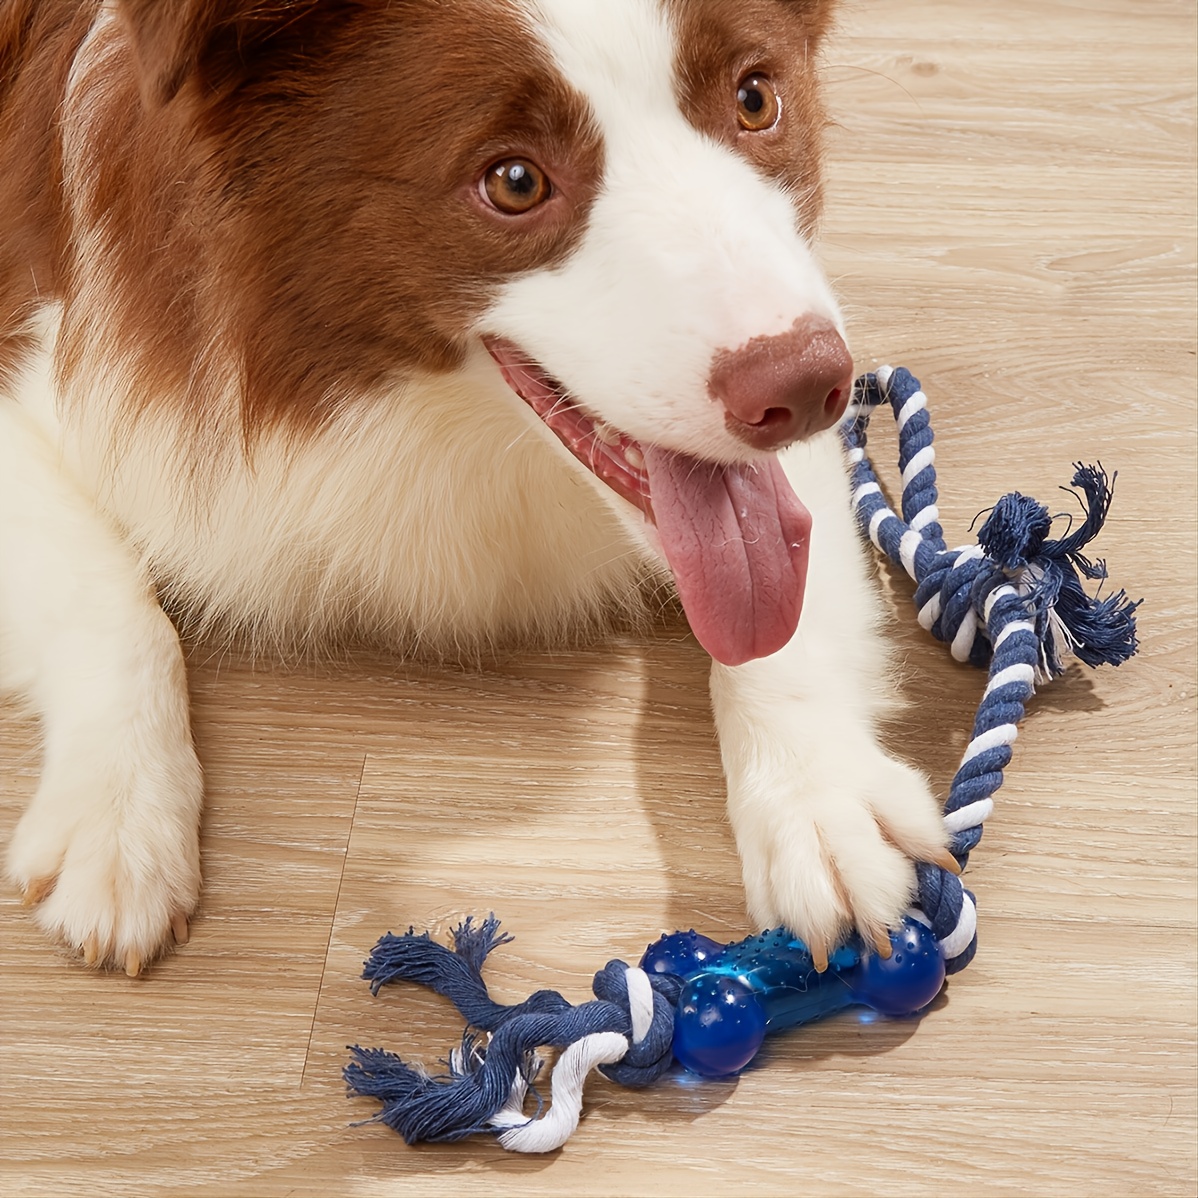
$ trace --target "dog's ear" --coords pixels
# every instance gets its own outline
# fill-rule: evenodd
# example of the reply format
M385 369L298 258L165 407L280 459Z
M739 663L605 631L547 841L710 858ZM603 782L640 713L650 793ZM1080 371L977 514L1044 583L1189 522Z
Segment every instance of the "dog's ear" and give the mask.
M234 82L248 70L257 51L273 32L315 7L319 0L120 0L119 9L131 38L140 89L146 105L157 106L170 102L191 76L198 76L211 89Z

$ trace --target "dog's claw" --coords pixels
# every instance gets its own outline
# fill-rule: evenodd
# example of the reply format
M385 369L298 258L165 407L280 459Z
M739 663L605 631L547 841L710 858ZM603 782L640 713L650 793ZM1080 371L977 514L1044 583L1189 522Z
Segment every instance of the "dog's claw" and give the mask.
M141 955L135 950L131 950L126 954L124 965L125 972L129 977L134 978L138 977L141 971L142 965Z
M171 924L172 933L174 940L177 945L184 945L188 943L190 935L189 920L187 916L182 914L178 914L172 917Z
M91 934L85 941L83 947L83 956L85 964L89 966L94 966L99 962L101 955L99 943L97 935Z
M958 877L963 873L960 865L947 848L943 848L930 855L930 861Z
M22 905L26 907L33 907L41 903L53 890L57 879L53 876L37 879L29 883L22 895Z
M878 956L883 959L890 959L893 950L888 930L883 930L872 933L871 938Z
M809 947L814 967L817 973L824 973L828 969L829 963L829 957L827 945L821 942L819 943L812 943Z

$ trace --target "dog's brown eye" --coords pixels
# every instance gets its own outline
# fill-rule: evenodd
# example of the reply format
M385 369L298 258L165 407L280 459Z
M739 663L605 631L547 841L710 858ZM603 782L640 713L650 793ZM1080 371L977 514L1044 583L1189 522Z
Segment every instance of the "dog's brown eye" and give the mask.
M519 215L527 212L547 200L552 190L548 178L538 166L527 159L513 158L500 161L488 168L484 176L482 190L485 198L493 207L506 214Z
M737 92L737 119L743 129L754 133L772 128L777 122L781 111L781 100L771 81L765 75L753 73L741 80Z

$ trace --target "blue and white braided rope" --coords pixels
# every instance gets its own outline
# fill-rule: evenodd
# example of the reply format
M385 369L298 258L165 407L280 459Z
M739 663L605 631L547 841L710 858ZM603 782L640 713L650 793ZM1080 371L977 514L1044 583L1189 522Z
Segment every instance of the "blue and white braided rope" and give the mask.
M583 1091L588 1076L593 1069L617 1064L647 1040L656 1018L660 1023L662 1016L655 1006L653 989L647 974L641 968L625 966L626 997L631 1027L627 1034L614 1030L593 1032L570 1044L559 1056L553 1068L550 1107L531 1120L523 1111L525 1099L541 1063L539 1056L533 1069L517 1071L507 1104L486 1121L486 1127L497 1129L499 1145L510 1151L537 1153L552 1151L566 1143L578 1126L581 1114Z
M396 980L416 981L451 999L471 1028L488 1034L485 1047L469 1029L460 1047L450 1054L448 1076L433 1077L383 1050L355 1048L343 1075L352 1091L376 1097L384 1104L376 1118L394 1128L408 1141L452 1141L481 1131L494 1133L505 1149L521 1152L545 1152L561 1146L577 1128L586 1078L595 1067L620 1085L639 1089L660 1078L671 1066L675 1003L683 982L678 977L654 976L616 959L593 976L594 1001L573 1005L555 991L539 990L523 1003L508 1006L491 1000L481 971L488 953L508 940L493 915L477 924L469 917L453 931L453 949L438 944L427 934L383 935L363 970L373 992ZM530 1118L523 1113L524 1100L542 1065L536 1050L547 1046L561 1049L551 1082L552 1105Z
M954 659L989 666L989 680L974 723L973 731L944 806L952 854L962 866L981 838L983 823L993 810L993 794L1000 787L1035 680L1048 678L1041 641L1025 598L1030 583L987 558L980 544L949 550L939 520L933 440L925 396L917 380L905 369L884 367L860 380L842 430L851 466L853 507L864 534L917 584L915 599L920 625L950 646ZM952 874L931 863L918 866L919 905L940 942L949 974L965 968L977 949L975 896ZM889 507L865 449L870 412L882 402L892 405L899 435L899 463L903 484L901 517Z

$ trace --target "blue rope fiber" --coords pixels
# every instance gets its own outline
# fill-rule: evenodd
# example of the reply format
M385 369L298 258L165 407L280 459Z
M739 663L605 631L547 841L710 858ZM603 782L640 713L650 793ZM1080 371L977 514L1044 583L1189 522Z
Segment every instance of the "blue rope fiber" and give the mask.
M851 466L852 501L863 534L912 577L919 624L950 646L954 657L990 671L970 740L943 806L953 854L962 868L979 841L1034 685L1062 672L1070 653L1089 666L1121 664L1136 652L1135 603L1122 591L1097 599L1086 594L1081 580L1105 580L1106 565L1082 554L1107 517L1114 483L1099 467L1077 464L1070 491L1081 503L1082 520L1056 540L1050 537L1054 520L1046 507L1015 492L992 507L972 547L948 549L939 517L932 431L920 383L904 369L885 369L859 378L842 433ZM554 991L539 990L521 1004L503 1005L492 1000L481 972L491 950L509 940L493 916L476 925L470 917L454 931L452 949L437 943L426 933L382 936L364 970L373 994L398 979L419 983L452 1000L469 1027L443 1074L431 1076L383 1050L355 1047L343 1074L351 1091L376 1098L383 1104L377 1117L409 1141L451 1141L479 1132L498 1134L505 1147L538 1152L559 1145L573 1130L567 1119L540 1141L525 1134L539 1118L525 1120L520 1105L538 1070L536 1048L571 1046L617 1034L616 1053L594 1058L608 1077L624 1086L648 1086L669 1068L682 978L612 961L593 978L594 1000L575 1006ZM952 873L927 863L917 865L918 899L948 974L964 969L977 950L975 898ZM901 516L891 510L865 451L869 416L882 403L891 405L899 431L899 462L903 480Z
M1071 486L1080 490L1084 518L1079 527L1057 541L1047 538L1053 522L1046 506L1014 492L996 502L979 533L977 547L948 549L939 518L932 429L920 383L905 369L899 368L862 376L857 382L854 405L842 430L852 469L853 504L862 532L917 583L914 598L921 626L952 646L954 657L989 669L989 682L976 716L969 748L952 782L944 810L953 838L950 849L962 867L982 836L982 824L1012 756L1011 746L1036 682L1061 673L1069 651L1089 666L1122 664L1136 652L1135 604L1122 591L1099 600L1086 595L1079 578L1106 579L1105 563L1088 560L1081 551L1101 529L1112 499L1112 483L1100 467L1077 465ZM957 877L933 864L918 865L919 903L945 951L948 973L965 968L977 950L975 901ZM890 404L899 428L899 463L903 481L900 518L888 505L865 449L870 414L880 404Z
M492 1001L480 971L489 952L511 938L498 932L499 922L492 914L478 927L470 916L454 932L452 950L411 929L405 936L383 935L363 970L375 995L381 986L399 980L417 982L450 999L470 1026L491 1033L486 1047L468 1032L446 1075L431 1076L406 1065L400 1058L383 1050L350 1046L354 1059L343 1071L351 1091L379 1099L383 1105L376 1118L400 1133L407 1142L456 1140L481 1131L494 1131L485 1122L506 1103L519 1073L531 1082L536 1073L533 1052L538 1047L563 1048L593 1033L614 1032L632 1038L625 963L614 959L593 977L595 1000L575 1006L554 991L538 991L523 1003L507 1006ZM664 975L652 977L653 1017L647 1035L632 1045L621 1061L601 1069L610 1079L631 1089L650 1085L671 1066L674 1008L681 985L679 978Z

